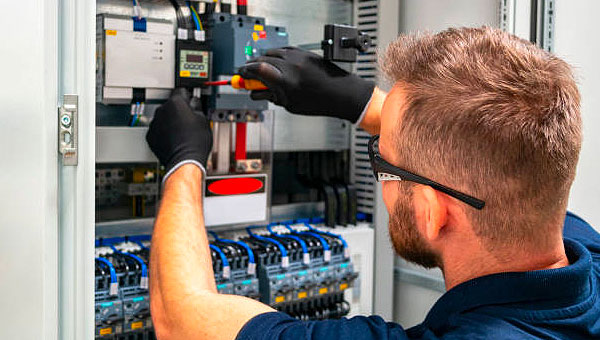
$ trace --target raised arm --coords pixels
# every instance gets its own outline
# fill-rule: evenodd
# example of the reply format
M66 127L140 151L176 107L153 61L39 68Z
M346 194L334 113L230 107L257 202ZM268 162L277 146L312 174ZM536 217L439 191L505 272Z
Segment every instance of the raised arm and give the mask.
M341 68L318 55L298 48L288 47L266 51L266 55L258 58L242 67L239 71L243 77L262 81L269 89L261 91L252 91L251 97L258 100L266 99L285 108L290 112L303 115L315 115L335 117L347 120L360 126L371 134L379 133L381 109L386 96L385 92L376 87L372 81L366 80Z
M373 135L380 133L381 119L381 112L387 93L377 87L375 87L370 101L366 108L364 113L360 120L359 125L362 129Z
M176 92L167 103L157 110L147 136L149 144L161 162L168 170L164 183L163 197L154 228L151 251L150 295L152 317L157 335L161 339L234 339L245 323L256 315L274 310L268 306L251 299L239 296L218 294L215 285L210 252L203 218L202 199L203 168L211 148L212 137L208 122L204 116L194 114L188 104L188 99L184 93Z

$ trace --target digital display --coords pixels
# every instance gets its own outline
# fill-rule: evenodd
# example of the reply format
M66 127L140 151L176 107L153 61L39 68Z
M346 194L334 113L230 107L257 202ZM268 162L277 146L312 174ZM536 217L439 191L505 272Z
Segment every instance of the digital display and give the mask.
M189 54L187 54L186 57L186 62L192 62L199 63L203 63L203 55Z

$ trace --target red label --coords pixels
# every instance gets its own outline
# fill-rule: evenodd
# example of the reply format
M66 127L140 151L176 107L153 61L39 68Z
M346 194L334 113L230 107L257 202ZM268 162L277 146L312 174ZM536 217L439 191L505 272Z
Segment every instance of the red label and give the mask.
M264 31L260 31L259 34L259 38L261 39L265 39L267 38L267 34L266 31L262 30Z
M202 77L206 77L207 75L207 73L205 72L201 72L200 75Z
M234 178L222 179L214 181L207 186L208 192L214 195L232 195L249 194L257 192L264 188L264 182L256 178L249 177L247 178Z

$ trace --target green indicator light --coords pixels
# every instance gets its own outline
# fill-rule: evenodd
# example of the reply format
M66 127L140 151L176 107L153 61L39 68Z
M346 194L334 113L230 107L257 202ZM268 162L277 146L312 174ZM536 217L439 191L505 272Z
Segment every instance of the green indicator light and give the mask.
M102 303L101 306L104 307L109 307L113 305L113 302L105 302L107 303Z
M133 299L133 302L137 302L145 300L144 299L144 297L137 297Z
M247 285L251 284L251 280L246 280L242 282L243 285Z
M226 287L228 285L224 284L219 284L218 286L217 284L217 289L222 289Z
M249 56L252 56L253 55L253 51L252 46L245 46L245 54Z

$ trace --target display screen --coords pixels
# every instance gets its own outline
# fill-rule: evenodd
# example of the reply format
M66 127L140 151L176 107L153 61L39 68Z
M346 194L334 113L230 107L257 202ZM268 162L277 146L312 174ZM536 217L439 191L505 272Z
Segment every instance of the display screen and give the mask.
M189 54L187 54L186 57L186 62L191 62L202 63L203 61L203 55Z

